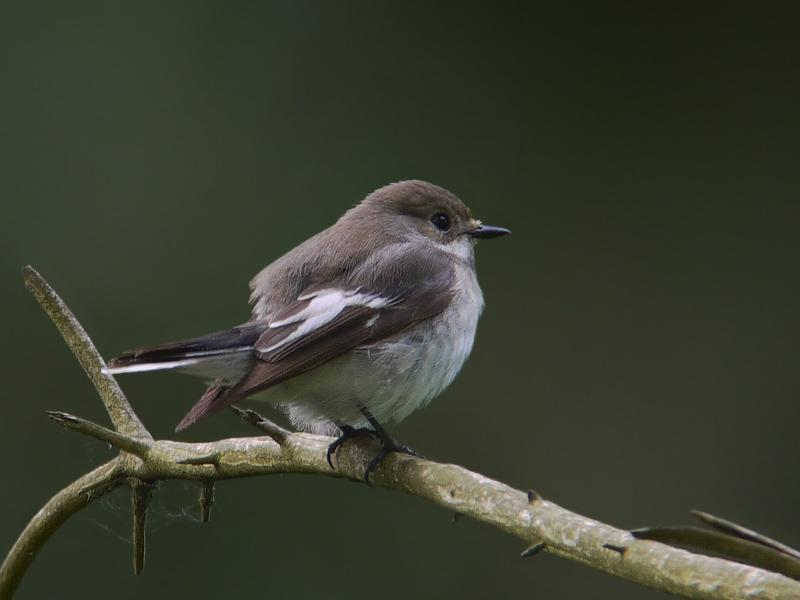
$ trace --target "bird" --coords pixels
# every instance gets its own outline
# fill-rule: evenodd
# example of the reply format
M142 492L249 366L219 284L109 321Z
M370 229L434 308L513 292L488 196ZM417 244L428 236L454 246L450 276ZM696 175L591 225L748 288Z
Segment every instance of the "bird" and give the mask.
M338 437L328 448L328 463L346 440L364 433L378 437L381 449L365 468L366 481L390 452L417 453L396 441L385 429L385 423L397 423L426 405L452 382L471 352L484 301L476 275L474 249L476 241L507 235L510 229L483 224L453 192L421 180L404 180L381 187L347 210L333 225L306 240L261 270L250 282L251 320L238 326L189 339L130 350L108 362L107 373L116 374L169 370L202 376L212 383L175 428L178 433L205 417L246 398L262 399L285 413L298 430Z

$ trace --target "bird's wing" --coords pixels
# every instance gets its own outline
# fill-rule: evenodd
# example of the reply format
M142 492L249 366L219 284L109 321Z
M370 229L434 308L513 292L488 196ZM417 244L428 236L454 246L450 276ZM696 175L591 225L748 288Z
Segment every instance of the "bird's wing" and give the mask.
M223 394L206 395L194 405L178 426L177 430L184 429L201 418L237 401L316 367L360 345L376 342L401 331L411 325L441 313L451 302L454 291L454 273L448 257L437 260L426 257L421 261L406 260L386 278L375 274L388 272L378 267L375 272L358 274L335 281L309 286L292 302L277 311L253 346L257 359L251 371ZM380 265L368 265L373 269Z

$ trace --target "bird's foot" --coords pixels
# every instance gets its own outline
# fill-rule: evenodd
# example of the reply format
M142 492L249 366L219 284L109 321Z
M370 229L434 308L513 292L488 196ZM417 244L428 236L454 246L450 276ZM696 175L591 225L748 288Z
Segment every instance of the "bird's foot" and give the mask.
M337 439L328 446L326 458L332 469L335 468L332 462L332 458L340 447L347 441L351 439L365 435L368 435L378 437L375 431L366 427L355 428L348 425L342 425L340 428L342 433Z
M367 484L371 484L371 475L390 453L397 453L404 454L420 458L425 458L409 447L399 443L392 437L387 434L384 429L383 434L377 434L381 442L381 447L376 456L371 459L366 468L364 474L364 479Z
M387 430L383 427L366 407L361 407L360 410L373 429L375 434L381 442L381 447L377 454L368 464L365 470L364 479L367 484L371 485L370 479L372 474L388 455L393 452L423 458L424 457L408 447L399 443L396 439L389 434Z
M372 435L380 441L381 446L376 455L368 463L364 473L364 481L371 486L371 477L373 473L390 453L399 453L421 458L425 458L409 447L397 442L375 418L367 408L363 407L360 410L372 428L362 427L357 428L347 425L340 425L341 434L334 442L329 445L327 452L327 460L331 468L335 468L332 463L332 457L343 443L353 438L365 435Z

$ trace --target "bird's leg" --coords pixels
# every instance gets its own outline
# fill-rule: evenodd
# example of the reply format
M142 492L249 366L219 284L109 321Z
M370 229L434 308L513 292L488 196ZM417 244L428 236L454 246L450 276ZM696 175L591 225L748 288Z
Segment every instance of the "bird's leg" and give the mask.
M374 471L390 453L395 452L423 458L412 449L397 442L375 418L367 408L363 407L359 409L372 427L375 434L381 442L381 447L377 454L368 464L364 474L365 481L369 484L371 475Z
M339 425L342 434L333 442L328 446L326 458L332 469L335 468L332 462L332 458L340 446L349 440L364 435L372 435L378 437L378 434L374 431L365 427L355 428L349 425Z

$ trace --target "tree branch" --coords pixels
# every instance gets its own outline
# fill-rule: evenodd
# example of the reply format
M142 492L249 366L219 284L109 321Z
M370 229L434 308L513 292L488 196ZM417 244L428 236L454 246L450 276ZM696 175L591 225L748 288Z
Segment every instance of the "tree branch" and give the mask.
M331 470L325 456L332 438L286 431L254 413L239 411L241 416L269 434L263 437L235 438L206 443L184 443L165 440L154 441L133 412L112 377L102 374L103 363L86 334L57 295L32 268L25 268L26 282L60 330L98 389L115 426L116 432L60 412L56 420L70 428L111 443L122 451L118 457L63 489L30 521L0 568L0 600L9 600L36 553L63 521L96 497L125 482L133 487L134 499L135 570L144 566L144 513L155 482L170 479L196 480L202 484L201 505L203 520L207 518L213 497L213 483L219 480L276 473L308 473L359 480L375 450L374 442L367 437L346 443L336 454L336 470ZM532 492L523 492L456 465L442 464L411 456L392 454L374 472L373 484L425 498L455 513L466 515L520 538L529 547L522 554L528 556L544 550L643 585L689 598L708 599L787 599L800 597L800 582L773 572L723 559L696 554L654 541L635 539L632 534L566 510Z
M136 415L113 376L104 372L106 365L89 336L63 301L53 289L35 269L29 265L23 268L23 277L26 286L53 322L94 385L102 401L116 430L122 434L152 440L152 437Z
M0 568L0 599L7 600L11 598L31 563L44 545L57 529L71 516L91 503L125 482L119 464L119 459L115 458L78 479L52 497L45 505L30 521L9 552Z

